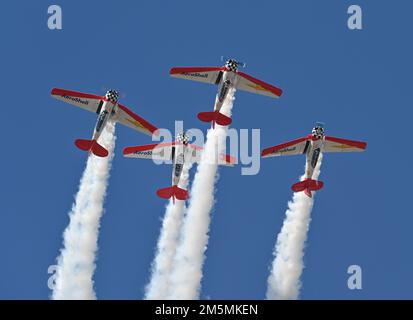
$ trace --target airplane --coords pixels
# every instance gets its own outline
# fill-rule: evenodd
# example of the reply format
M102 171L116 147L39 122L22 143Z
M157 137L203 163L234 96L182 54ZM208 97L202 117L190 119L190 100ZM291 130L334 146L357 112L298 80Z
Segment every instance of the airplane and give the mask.
M95 155L101 157L105 157L108 155L108 151L98 143L98 139L109 119L120 123L145 134L149 135L156 134L157 128L145 120L134 113L125 106L119 103L118 102L119 93L114 90L108 90L104 96L100 96L96 95L57 88L53 88L51 92L52 97L79 107L97 114L98 118L95 126L93 135L91 140L79 139L75 140L75 145L80 149L86 151L91 152Z
M176 136L176 142L165 142L157 144L152 144L139 146L127 147L123 150L124 157L135 158L151 159L155 161L172 161L173 166L172 177L172 185L173 186L157 190L157 195L161 198L168 199L172 198L175 204L175 198L179 200L186 200L190 197L188 191L183 189L178 186L182 175L183 167L185 163L200 163L203 148L189 143L188 137L185 133L181 133ZM231 166L235 165L235 159L229 155L221 155L217 164Z
M198 114L199 121L208 122L212 122L212 126L214 129L216 123L222 126L227 126L232 123L232 119L229 117L221 113L220 110L227 95L231 87L242 90L275 98L279 98L282 94L282 90L276 87L255 78L245 73L238 71L239 66L245 67L247 65L234 59L228 59L223 67L175 67L170 70L170 75L174 77L207 83L219 85L218 92L216 98L213 112L202 112ZM220 60L224 60L223 56Z
M294 184L291 189L295 192L299 192L303 191L308 197L312 198L312 192L321 189L324 185L323 181L312 180L313 173L321 153L340 152L361 152L365 150L367 146L366 142L355 141L327 136L324 135L324 123L317 122L310 135L282 144L264 149L261 154L263 158L278 156L304 154L306 155L306 171L304 180Z

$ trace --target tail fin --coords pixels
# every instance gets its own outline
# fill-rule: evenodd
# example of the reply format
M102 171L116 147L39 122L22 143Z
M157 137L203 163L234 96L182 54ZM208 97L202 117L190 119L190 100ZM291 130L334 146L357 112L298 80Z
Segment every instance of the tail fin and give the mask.
M172 197L174 202L175 202L175 198L179 200L187 200L189 197L188 191L180 188L178 186L174 185L174 186L161 189L157 190L157 195L162 198L166 199L170 199Z
M105 157L108 156L108 151L95 140L76 139L75 144L80 150L87 151L91 152L97 156L101 157Z
M310 191L316 191L321 189L324 185L325 184L321 181L314 180L312 179L308 178L304 180L297 183L292 186L292 190L295 192L299 192L304 191L305 194L311 198L312 196L312 192Z
M202 112L198 114L198 119L204 122L212 122L212 126L214 127L216 123L222 126L227 126L231 124L233 120L229 117L223 114L218 111L213 111L211 112Z

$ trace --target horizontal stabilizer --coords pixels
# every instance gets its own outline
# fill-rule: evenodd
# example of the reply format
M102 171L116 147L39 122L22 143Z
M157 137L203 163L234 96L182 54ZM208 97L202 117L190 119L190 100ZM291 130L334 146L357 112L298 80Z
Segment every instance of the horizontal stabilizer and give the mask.
M309 178L294 184L291 189L295 192L299 192L304 191L307 196L311 197L311 191L316 191L321 189L324 185L325 184L321 181L314 180Z
M94 153L93 154L100 157L104 157L108 156L108 151L95 140L76 139L75 144L80 150L87 151Z
M209 122L216 123L222 126L227 126L231 124L233 120L229 117L223 114L218 111L213 111L215 112L202 112L198 114L198 119L204 122Z
M188 191L180 188L179 187L175 185L175 186L165 188L157 190L157 195L162 198L166 199L170 199L172 197L174 201L175 199L175 198L179 200L187 200L189 197Z

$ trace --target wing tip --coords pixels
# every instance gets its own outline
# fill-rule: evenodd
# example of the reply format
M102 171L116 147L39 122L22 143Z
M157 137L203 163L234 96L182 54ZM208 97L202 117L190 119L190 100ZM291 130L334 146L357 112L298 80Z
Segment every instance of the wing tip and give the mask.
M266 90L270 92L276 96L272 98L279 98L282 96L283 92L283 90L273 85L263 81L248 74L243 72L238 72L238 74L242 77L246 78L246 79L259 85Z
M140 130L140 131L145 133L150 136L154 135L157 136L159 135L159 129L143 118L124 105L122 104L118 104L118 107L124 111L125 112L142 126L142 130Z
M171 76L172 75L179 73L178 70L179 69L181 68L176 67L172 67L169 72Z
M124 156L128 156L133 153L133 149L137 147L125 147L123 150L123 154Z
M360 149L364 150L362 151L366 150L367 146L367 142L360 142Z
M270 148L263 149L261 153L261 157L263 157L264 158L269 156L273 151L274 147L270 147Z
M362 150L362 151L366 150L367 146L367 142L361 141L350 140L346 139L333 137L329 136L326 136L325 139L328 140L335 142L340 143L346 144L351 146Z
M50 93L52 96L56 95L60 95L59 94L61 91L61 89L59 88L54 87L54 89L53 87Z
M276 89L279 93L278 94L274 92L274 94L276 94L279 99L283 94L284 90L283 92L283 89L276 87L273 88L277 88Z

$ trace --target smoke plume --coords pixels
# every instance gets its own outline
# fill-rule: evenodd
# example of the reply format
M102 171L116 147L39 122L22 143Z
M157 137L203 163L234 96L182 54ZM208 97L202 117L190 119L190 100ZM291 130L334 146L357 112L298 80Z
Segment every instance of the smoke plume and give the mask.
M93 275L95 268L95 264L97 248L97 244L100 222L103 211L103 207L113 155L115 143L115 124L108 122L99 140L109 151L109 156L105 158L97 157L92 154L89 155L83 175L81 179L78 192L75 198L75 201L69 214L70 220L69 224L64 233L63 248L58 259L58 264L56 275L55 288L53 289L52 298L56 300L61 299L97 299L93 287Z
M199 299L202 276L202 269L205 258L204 254L208 244L208 235L211 217L209 217L215 201L214 197L215 185L218 179L217 167L219 155L225 153L225 144L227 133L227 127L222 127L216 124L215 129L208 131L207 137L202 156L195 175L190 194L191 196L187 213L182 228L181 239L176 254L171 279L171 291L169 299ZM236 90L231 88L224 102L220 112L230 117L233 104L234 96Z
M274 249L274 258L268 280L267 295L267 299L272 300L289 300L298 299L301 286L300 278L304 267L303 260L306 239L311 219L311 213L314 202L314 191L311 199L303 192L293 193L293 199L288 203L288 207L282 229L278 235L276 245ZM321 153L319 160L313 174L313 179L317 180L320 173L320 168L322 160ZM301 179L306 178L304 174Z

